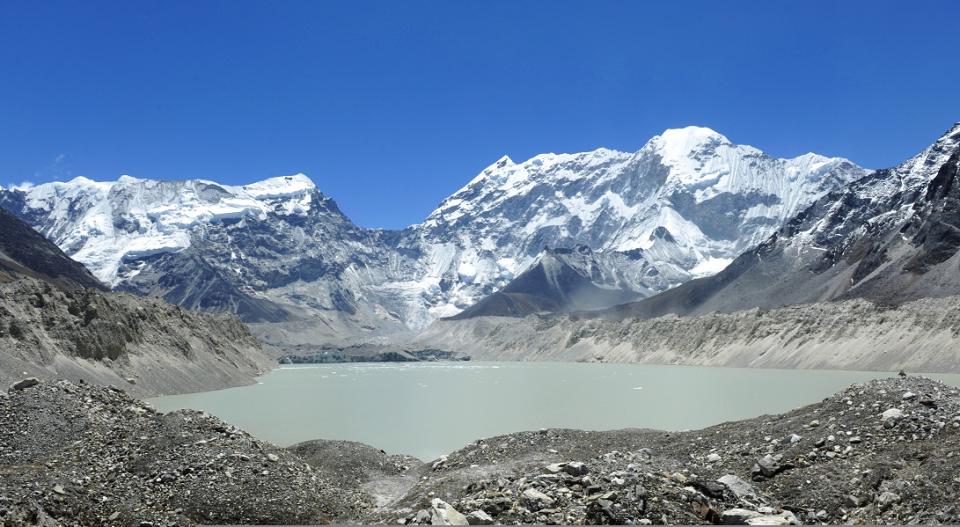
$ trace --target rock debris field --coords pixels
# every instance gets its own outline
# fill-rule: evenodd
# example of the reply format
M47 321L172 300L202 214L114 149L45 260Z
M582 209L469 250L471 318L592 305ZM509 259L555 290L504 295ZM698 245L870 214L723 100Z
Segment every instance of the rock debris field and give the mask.
M120 390L65 382L19 382L0 396L0 523L8 525L170 525L252 523L512 524L521 523L599 524L719 524L960 523L960 393L954 388L922 377L889 378L853 386L818 403L783 414L727 423L696 431L621 430L617 431L539 430L479 440L458 451L426 463L352 443L315 441L286 450L270 445L203 413L184 411L163 415Z

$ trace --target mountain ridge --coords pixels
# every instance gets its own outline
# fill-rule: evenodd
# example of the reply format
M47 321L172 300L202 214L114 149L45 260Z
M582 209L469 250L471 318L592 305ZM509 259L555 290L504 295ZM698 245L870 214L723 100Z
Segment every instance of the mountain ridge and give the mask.
M712 130L694 127L660 134L632 154L605 149L575 154L541 154L519 164L504 156L443 202L421 223L396 232L358 227L304 175L288 176L237 187L204 180L158 181L124 177L108 184L82 180L0 191L0 204L27 221L117 289L155 296L212 312L236 312L249 323L314 327L311 339L375 340L419 330L437 318L454 315L501 289L532 266L545 248L586 246L599 253L638 251L650 273L624 286L629 290L653 294L716 271L788 219L797 208L867 172L845 159L806 155L786 160L773 158L752 147L736 145ZM204 280L189 281L183 270L194 269ZM290 338L293 330L277 332L277 338Z

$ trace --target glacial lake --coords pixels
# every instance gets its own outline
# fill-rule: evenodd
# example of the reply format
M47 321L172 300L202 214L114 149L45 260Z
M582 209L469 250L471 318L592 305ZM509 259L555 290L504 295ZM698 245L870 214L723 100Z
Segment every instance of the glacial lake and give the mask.
M778 413L821 400L851 384L893 374L878 372L748 369L622 364L491 362L436 362L432 363L378 363L284 366L265 375L254 385L210 392L159 397L148 400L155 409L165 412L186 408L205 411L280 447L311 439L339 439L363 442L391 452L412 455L429 461L483 437L542 428L575 428L597 430L640 428L675 430L699 428L726 421ZM960 375L928 375L960 387Z

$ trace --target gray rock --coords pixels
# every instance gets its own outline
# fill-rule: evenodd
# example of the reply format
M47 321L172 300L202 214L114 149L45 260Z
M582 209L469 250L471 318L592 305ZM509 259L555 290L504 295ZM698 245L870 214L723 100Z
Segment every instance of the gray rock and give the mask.
M706 460L707 462L714 463L720 462L722 459L720 455L716 453L711 453L707 455Z
M466 517L467 520L470 525L490 525L494 523L493 518L488 514L482 510L476 510L467 514Z
M522 496L523 505L528 509L532 511L536 511L551 506L555 500L549 496L535 489L530 488L523 491Z
M916 398L916 394L910 391L906 391L902 396L903 400L911 400L915 398Z
M896 426L903 417L903 412L898 408L891 408L881 413L881 422L885 428L892 428Z
M275 454L269 452L266 456L269 461L274 463L279 461L279 457Z
M865 506L869 503L869 499L865 496L853 495L848 495L845 499L846 504L851 507L858 508Z
M758 460L752 469L752 473L755 475L759 474L765 477L770 478L780 472L781 468L780 464L774 456L768 454Z
M549 473L556 474L562 471L564 465L561 463L556 463L548 465L543 468Z
M10 391L23 390L37 385L41 382L35 377L29 377L21 380L11 385Z
M790 434L792 435L788 436L787 441L792 444L798 443L802 440L802 436L801 436L797 434Z
M434 498L431 502L430 516L432 525L469 525L467 517L457 511L450 505L444 501L438 498Z
M759 516L745 520L747 525L800 525L799 521L793 513L789 511L784 511L778 514Z
M751 498L756 497L756 492L751 484L737 476L732 474L728 474L719 478L717 481L723 484L733 492L733 494L739 498Z
M748 520L758 517L762 515L758 512L751 510L739 508L724 510L720 515L721 519L721 523L725 525L745 525Z
M876 501L877 505L881 511L885 511L891 508L894 504L900 503L901 499L900 495L892 492L886 491L877 496Z
M585 464L581 462L575 461L567 463L563 466L563 471L573 476L578 477L585 475L590 471Z
M431 516L430 511L426 510L427 509L423 509L418 512L414 518L413 522L420 525L427 524L430 520Z

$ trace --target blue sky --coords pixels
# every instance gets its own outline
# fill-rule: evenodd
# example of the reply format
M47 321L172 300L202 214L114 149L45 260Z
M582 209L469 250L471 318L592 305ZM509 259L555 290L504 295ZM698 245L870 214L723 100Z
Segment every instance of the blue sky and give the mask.
M954 27L960 16L960 2L715 1L497 2L346 1L268 2L45 2L0 0L0 185L86 176L109 181L123 174L162 179L202 178L240 183L304 171L359 224L372 227L398 227L421 220L438 202L504 153L519 161L541 152L575 152L601 147L635 150L662 129L694 124L712 127L737 142L751 144L779 157L811 152L845 156L869 168L893 165L924 147L960 117L960 71Z

